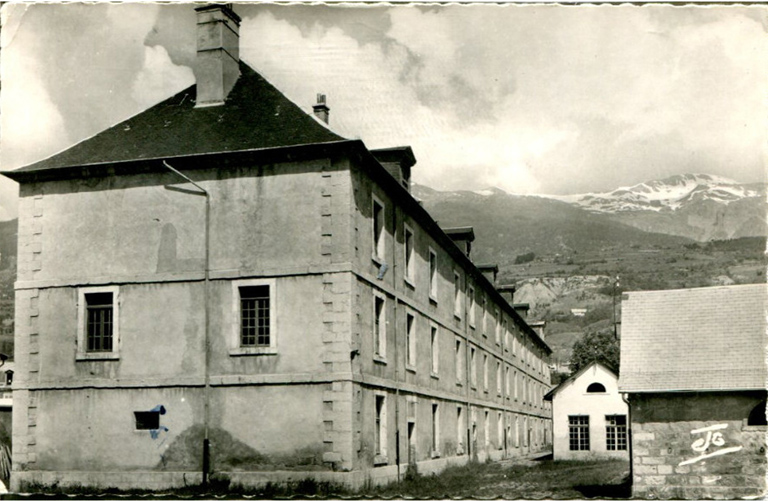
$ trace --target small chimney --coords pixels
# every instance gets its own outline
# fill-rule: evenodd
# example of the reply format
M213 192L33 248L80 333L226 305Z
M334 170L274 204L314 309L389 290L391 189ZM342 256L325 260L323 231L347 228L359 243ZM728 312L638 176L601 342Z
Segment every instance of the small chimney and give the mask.
M415 155L409 146L396 147L372 150L371 153L382 166L410 193L411 168L416 164Z
M325 94L317 93L317 104L313 105L314 115L319 119L325 123L329 125L329 109L326 103L326 98Z
M472 227L459 227L455 228L448 228L443 230L465 254L469 257L471 250L471 243L475 238L474 232Z
M196 107L205 107L222 105L235 84L240 74L239 65L239 27L241 19L232 11L232 4L211 4L194 9L197 13L197 55L194 67L194 71L196 82Z
M492 264L485 264L481 265L477 265L478 270L480 271L491 284L495 284L497 276L499 270L498 265Z
M528 325L537 332L538 336L543 340L545 339L545 332L546 320L542 320L535 322L528 322Z
M502 285L497 288L497 290L504 298L509 304L513 304L514 298L514 294L516 289L515 285Z
M521 303L517 304L513 304L513 307L516 312L523 318L527 317L530 306L528 303Z

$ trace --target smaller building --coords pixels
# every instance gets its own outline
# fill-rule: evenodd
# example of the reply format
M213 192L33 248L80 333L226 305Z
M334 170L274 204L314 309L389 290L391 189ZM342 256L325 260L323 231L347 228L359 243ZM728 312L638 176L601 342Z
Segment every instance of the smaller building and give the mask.
M764 284L624 293L622 300L622 322L620 391L629 395L632 442L633 497L689 499L714 499L761 498L766 494L766 369L765 360L768 287Z
M607 366L599 362L592 362L546 394L543 399L552 402L553 418L552 422L554 442L553 446L554 460L577 460L603 458L628 458L628 445L627 422L628 407L618 392L618 374Z

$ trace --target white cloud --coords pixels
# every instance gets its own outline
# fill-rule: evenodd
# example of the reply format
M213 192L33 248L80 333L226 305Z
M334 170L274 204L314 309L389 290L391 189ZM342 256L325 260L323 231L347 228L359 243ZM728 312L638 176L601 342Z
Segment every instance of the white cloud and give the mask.
M160 45L152 47L145 47L144 65L136 76L132 86L132 98L143 108L151 106L167 98L177 92L193 84L195 80L192 69L186 66L175 65L171 60L166 49Z

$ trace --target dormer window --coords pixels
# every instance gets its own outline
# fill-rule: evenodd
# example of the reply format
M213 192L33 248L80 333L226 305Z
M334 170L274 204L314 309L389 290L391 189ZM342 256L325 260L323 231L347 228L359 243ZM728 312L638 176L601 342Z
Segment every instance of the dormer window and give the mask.
M596 382L591 384L587 387L587 393L606 393L606 389L604 385Z

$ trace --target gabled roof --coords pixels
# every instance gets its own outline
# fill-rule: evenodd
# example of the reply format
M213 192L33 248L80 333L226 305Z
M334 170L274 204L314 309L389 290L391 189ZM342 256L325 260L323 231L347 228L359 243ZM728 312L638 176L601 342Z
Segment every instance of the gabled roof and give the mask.
M765 349L768 338L766 332L766 307L768 303L768 286L764 284L625 293L622 303L621 373L618 388L623 392L711 391L766 389Z
M212 153L218 153L337 141L345 139L332 132L286 97L254 70L241 61L240 66L241 75L223 106L195 108L196 86L191 86L172 97L98 134L46 159L4 174L12 178L16 172L31 172L75 166Z
M543 399L547 401L551 401L555 395L557 393L574 382L589 369L595 366L599 366L614 375L618 380L618 374L609 366L598 361L593 361L588 364L564 381L544 395Z

